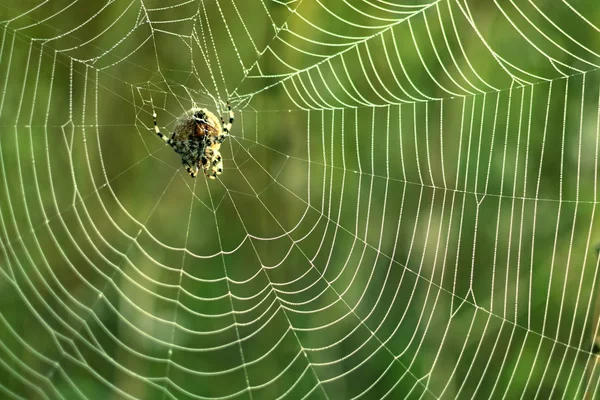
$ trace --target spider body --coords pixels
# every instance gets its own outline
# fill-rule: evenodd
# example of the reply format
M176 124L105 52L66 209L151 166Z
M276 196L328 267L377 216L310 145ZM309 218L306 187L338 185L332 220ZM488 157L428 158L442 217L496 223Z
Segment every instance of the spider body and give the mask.
M223 172L222 156L219 151L221 144L228 136L234 120L234 114L228 102L229 120L226 124L223 118L219 119L210 111L204 108L193 108L180 117L177 122L170 138L161 133L156 120L156 114L154 114L154 125L157 135L173 148L182 158L182 163L192 178L196 177L200 167L206 176L213 180Z

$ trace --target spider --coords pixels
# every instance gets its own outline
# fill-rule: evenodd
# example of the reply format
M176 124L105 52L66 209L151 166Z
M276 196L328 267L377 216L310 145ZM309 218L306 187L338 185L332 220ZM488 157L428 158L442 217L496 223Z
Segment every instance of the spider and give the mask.
M172 147L175 152L181 155L183 165L192 178L196 177L200 167L208 178L214 179L223 172L222 157L219 150L221 145L229 135L234 119L234 114L228 101L227 106L229 113L229 120L226 124L224 118L220 118L221 124L216 116L206 108L192 108L179 118L170 138L161 133L157 123L157 114L153 113L155 132L160 138Z

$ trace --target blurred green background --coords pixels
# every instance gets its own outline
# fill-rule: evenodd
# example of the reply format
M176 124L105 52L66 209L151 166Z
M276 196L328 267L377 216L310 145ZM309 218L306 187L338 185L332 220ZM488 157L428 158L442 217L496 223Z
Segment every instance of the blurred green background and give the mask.
M265 0L115 1L4 1L0 5L0 272L0 398L180 398L478 398L595 398L598 380L592 346L599 325L596 313L599 229L596 211L599 122L600 9L591 2L425 1L400 2L339 0L269 1ZM216 181L187 176L177 155L153 133L152 112L164 133L172 131L177 117L195 105L221 113L230 99L237 117L230 137L222 147L226 172Z

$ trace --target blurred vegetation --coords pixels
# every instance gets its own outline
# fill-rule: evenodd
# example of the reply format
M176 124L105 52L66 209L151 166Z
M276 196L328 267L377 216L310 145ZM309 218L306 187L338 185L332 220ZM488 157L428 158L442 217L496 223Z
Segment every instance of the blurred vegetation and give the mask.
M395 2L239 0L96 2L23 0L1 4L0 103L0 393L10 398L217 398L235 394L241 398L351 398L365 392L363 398L582 398L597 387L590 351L598 320L595 314L598 240L597 185L600 8L588 1L520 3L440 0L429 7L400 8ZM221 112L230 98L237 116L232 136L224 145L225 173L215 182L187 177L176 154L156 137L151 126L154 110L163 132L170 132L178 116L194 105Z

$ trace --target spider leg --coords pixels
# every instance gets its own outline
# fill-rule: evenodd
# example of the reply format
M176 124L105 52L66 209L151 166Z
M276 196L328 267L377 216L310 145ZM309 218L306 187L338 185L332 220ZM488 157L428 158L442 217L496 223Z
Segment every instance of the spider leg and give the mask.
M188 166L187 168L187 172L188 172L191 178L195 178L196 177L198 173L198 169L197 167L193 168Z
M191 166L190 165L188 162L184 161L182 163L184 167L185 167L188 174L193 178L197 177L198 171L197 165L195 168Z
M222 162L221 160L214 160L212 169L213 175L221 175L223 171L223 167Z
M227 102L227 106L229 114L229 118L228 123L225 123L225 121L222 116L221 119L222 126L224 134L225 135L220 135L222 136L217 139L221 142L224 141L227 135L228 136L229 135L234 121L234 113L231 108L231 106L229 102Z
M172 138L169 138L162 133L161 133L159 128L157 124L157 114L153 113L154 124L154 128L157 135L166 143L172 146L173 146L174 143L173 138L175 134L174 132L171 137Z

